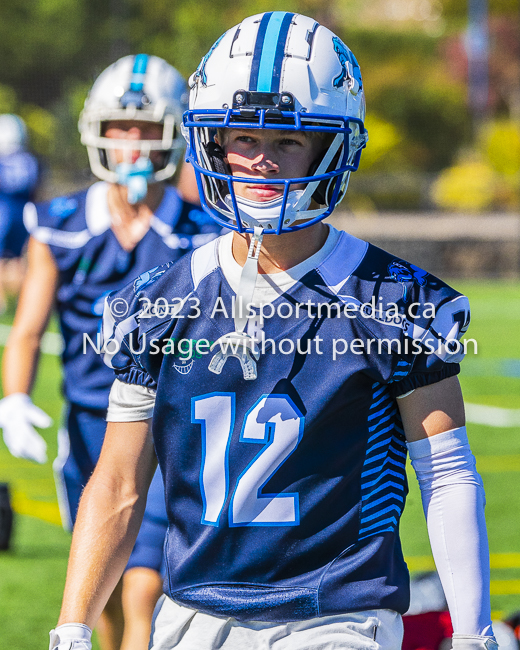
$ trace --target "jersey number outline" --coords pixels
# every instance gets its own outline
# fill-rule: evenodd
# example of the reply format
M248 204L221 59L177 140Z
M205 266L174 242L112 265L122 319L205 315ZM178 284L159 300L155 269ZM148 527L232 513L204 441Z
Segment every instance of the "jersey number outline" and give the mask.
M229 503L229 526L297 526L300 522L298 493L263 494L261 490L294 451L302 438L305 418L291 399L286 395L271 394L261 396L246 413L239 438L240 442L265 445L238 477ZM218 526L229 491L229 450L235 422L235 393L211 393L192 398L191 422L201 424L202 442L202 459L199 479L203 505L201 524Z

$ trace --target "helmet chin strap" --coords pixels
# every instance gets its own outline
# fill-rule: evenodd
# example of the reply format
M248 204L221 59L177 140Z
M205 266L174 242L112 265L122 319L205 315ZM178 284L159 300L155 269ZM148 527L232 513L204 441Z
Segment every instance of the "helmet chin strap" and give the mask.
M212 345L211 350L221 347L213 357L209 365L209 370L216 374L220 374L227 360L231 356L238 358L240 362L245 380L253 380L257 378L257 371L256 362L259 358L260 352L254 339L244 331L248 320L248 307L252 303L258 272L258 262L263 236L263 228L255 225L246 262L242 270L240 281L235 303L234 316L235 331L222 336Z
M116 168L117 180L117 184L128 187L128 203L135 204L143 200L146 196L148 189L148 184L153 176L154 170L153 165L148 157L140 156L134 164L125 162L119 163Z
M238 206L240 219L247 227L276 229L284 201L283 196L270 201L260 202L250 200L235 194L235 198ZM284 225L289 226L300 217L299 211L307 209L311 201L311 195L303 201L304 190L293 190L288 193L284 218ZM227 206L233 211L233 204L231 196L228 194L224 199Z

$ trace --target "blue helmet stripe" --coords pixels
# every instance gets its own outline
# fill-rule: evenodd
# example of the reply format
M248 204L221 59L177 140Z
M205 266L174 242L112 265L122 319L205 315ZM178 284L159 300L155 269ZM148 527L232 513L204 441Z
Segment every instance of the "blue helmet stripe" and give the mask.
M280 89L280 84L282 67L285 50L285 46L288 33L294 14L290 13L286 13L282 21L276 47L271 84L270 92L278 92Z
M144 83L144 76L145 76L149 58L147 54L138 54L135 58L132 72L132 76L130 82L130 90L138 92L142 90Z
M258 31L253 56L250 78L249 90L256 91L258 88L258 83L259 71L263 50L265 36L268 25L273 12L268 12L263 15Z
M251 78L250 89L260 92L275 92L279 91L281 70L285 49L285 43L290 25L294 14L285 12L272 12L263 16L260 26L255 47ZM254 69L256 74L252 75Z

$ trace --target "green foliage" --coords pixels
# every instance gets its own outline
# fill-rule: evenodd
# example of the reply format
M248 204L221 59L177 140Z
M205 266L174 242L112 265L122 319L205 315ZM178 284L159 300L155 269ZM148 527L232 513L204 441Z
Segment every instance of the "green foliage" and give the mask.
M19 112L21 116L25 121L31 136L31 141L32 147L36 153L43 155L50 155L53 151L56 140L57 130L57 122L56 118L51 112L33 104L23 104Z
M519 9L518 0L488 0L487 2L490 13L494 14L503 15L512 14L517 16ZM459 0L442 0L443 12L446 17L450 19L457 18L464 20L466 20L468 4Z
M443 171L432 187L432 196L436 204L440 207L447 210L477 212L484 210L492 204L495 186L495 176L492 169L486 163L475 161L469 161L458 164Z
M373 50L367 47L370 57L363 69L368 111L372 109L398 129L403 139L403 157L408 163L407 167L429 171L441 169L451 162L457 150L469 137L465 90L450 79L449 74L435 54L438 42L429 36L417 35L411 37L393 36L386 39L386 51L379 51L379 61L372 59ZM393 46L393 52L388 51L390 41Z
M479 147L484 152L489 163L497 172L510 176L517 176L520 172L520 122L515 122L511 120L499 120L501 121L491 122L485 126L480 134L479 141Z
M53 76L62 74L64 70L70 70L71 63L75 62L84 42L78 35L82 34L87 17L87 3L81 0L11 0L7 3L3 3L0 27L0 58L4 61L9 61L11 65L3 67L2 78L17 84L27 82L37 74L43 74L49 81Z
M112 0L108 3L103 0L10 0L3 8L0 26L0 58L10 63L0 69L0 111L13 111L27 117L34 146L39 153L47 156L54 171L83 173L88 167L85 153L79 142L77 120L87 91L96 76L115 59L127 53L147 52L163 57L188 77L221 33L249 15L269 10L288 10L310 15L339 34L358 57L363 74L369 116L374 115L398 134L399 143L389 146L389 140L376 144L376 137L386 138L391 131L372 130L371 140L358 175L399 171L425 175L444 169L456 161L458 152L471 142L470 121L466 103L466 90L463 79L454 79L450 61L443 61L442 46L447 35L462 32L466 26L468 5L457 0L439 0L432 3L434 13L442 10L440 21L389 20L390 0L351 0L347 3L336 0L324 3L320 0L258 0L254 2L217 0L182 0L172 3L167 0ZM403 186L385 198L365 197L369 204L375 200L377 208L412 209L425 199L419 186L410 191ZM518 8L518 0L489 0L490 12L500 15L512 15ZM502 203L514 205L511 189L507 181L499 191Z
M385 156L401 142L402 137L397 128L392 124L380 118L373 113L368 115L365 121L365 126L369 135L369 141L366 148L362 153L361 159L360 170L365 170L370 168Z
M469 119L466 103L465 88L453 79L440 54L441 37L429 35L423 31L399 31L356 27L343 32L342 36L357 55L362 70L367 102L367 124L375 116L382 124L389 125L399 139L390 146L384 146L389 133L369 127L370 142L362 155L360 169L353 177L346 202L353 210L412 210L429 202L426 186L431 174L451 164L456 157L458 150L470 140ZM372 155L378 148L382 151L372 159ZM383 144L377 141L383 137Z
M0 113L11 113L15 111L16 106L17 102L16 95L15 91L10 87L6 85L0 85Z
M472 212L477 212L487 209L512 210L520 208L520 124L511 120L488 121L480 130L474 148L462 154L462 160L450 167L445 168L439 175L432 187L432 198L436 205L447 210L462 210Z

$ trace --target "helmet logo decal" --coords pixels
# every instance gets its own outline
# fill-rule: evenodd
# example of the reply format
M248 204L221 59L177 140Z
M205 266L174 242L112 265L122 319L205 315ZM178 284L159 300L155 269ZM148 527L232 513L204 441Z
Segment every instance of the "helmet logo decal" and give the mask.
M225 35L226 34L222 34L218 39L212 46L205 56L202 59L195 73L195 79L200 79L203 86L207 88L207 77L205 69L208 61L211 55Z
M250 90L261 92L279 92L281 75L287 37L294 14L286 12L268 12L263 15L258 31L253 56L250 80Z
M362 85L362 80L359 65L353 54L337 36L332 37L334 49L342 67L342 72L333 79L333 84L334 88L340 88L343 86L345 79L351 76L347 68L347 64L350 63L352 68L352 76L358 83L360 88Z
M145 272L136 278L133 286L135 295L137 295L146 288L155 282L158 278L164 274L167 269L171 264L168 263L167 265L159 266L153 268Z

